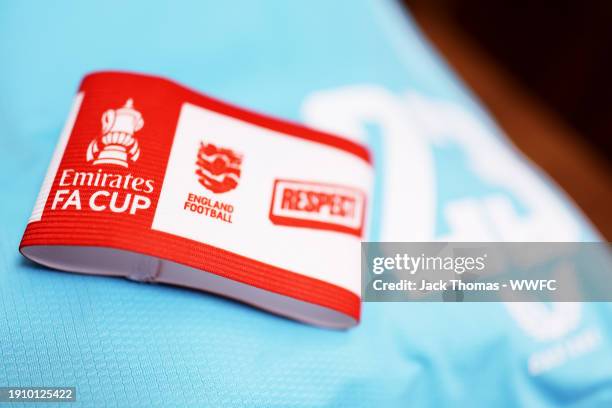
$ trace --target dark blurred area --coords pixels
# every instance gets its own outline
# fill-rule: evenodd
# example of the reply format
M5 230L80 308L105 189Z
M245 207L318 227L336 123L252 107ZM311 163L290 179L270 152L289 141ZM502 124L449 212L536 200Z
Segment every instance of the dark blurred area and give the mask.
M608 240L612 239L612 222L609 209L612 198L612 55L612 1L554 1L404 0L425 34L492 113L517 146L560 184L593 221Z

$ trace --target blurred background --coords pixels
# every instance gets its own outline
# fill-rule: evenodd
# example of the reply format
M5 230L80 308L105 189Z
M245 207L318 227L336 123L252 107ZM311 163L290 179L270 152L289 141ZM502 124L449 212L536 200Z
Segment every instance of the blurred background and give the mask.
M483 103L517 146L563 188L589 217L608 241L612 240L612 218L609 213L612 203L612 11L612 2L571 0L551 1L500 0L493 2L482 0L403 0L425 34Z

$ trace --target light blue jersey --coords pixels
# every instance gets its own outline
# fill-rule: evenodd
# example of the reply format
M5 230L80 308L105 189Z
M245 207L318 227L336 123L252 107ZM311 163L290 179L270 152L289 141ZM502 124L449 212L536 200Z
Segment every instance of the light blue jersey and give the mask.
M145 285L117 278L77 275L45 269L23 259L16 250L79 81L87 72L104 69L127 70L165 76L220 99L251 109L332 131L371 145L377 178L368 239L390 241L577 241L598 239L592 229L571 203L522 158L424 40L402 8L390 1L168 1L40 2L12 0L0 4L0 367L0 386L77 386L77 407L280 406L404 407L409 406L612 406L612 308L607 304L488 304L364 303L361 325L348 331L331 331L300 324L214 295L162 285Z

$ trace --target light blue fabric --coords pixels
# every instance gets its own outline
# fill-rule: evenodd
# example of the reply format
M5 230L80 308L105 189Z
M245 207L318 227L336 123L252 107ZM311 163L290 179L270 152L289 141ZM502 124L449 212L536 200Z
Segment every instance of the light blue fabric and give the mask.
M16 250L76 88L83 75L93 70L118 69L163 75L227 101L292 120L315 123L325 102L349 95L379 95L377 101L393 100L386 123L364 117L365 137L374 149L378 176L371 239L386 239L388 189L409 188L421 174L405 174L406 186L388 185L389 175L401 167L385 166L391 123L406 121L421 130L404 136L427 146L426 152L431 158L433 235L421 238L462 237L457 223L475 214L499 223L499 212L509 207L520 220L531 220L524 240L546 239L548 229L558 226L569 240L591 240L597 238L567 199L536 178L514 152L487 117L415 30L413 22L393 2L367 1L171 1L37 2L12 0L0 3L0 354L0 386L77 386L77 407L268 406L529 406L568 405L590 407L612 406L611 309L608 304L567 306L541 316L533 309L497 304L364 304L362 324L346 332L323 330L286 320L216 296L166 286L139 284L121 279L77 275L47 270L24 260ZM470 150L467 145L476 135L512 157L509 162L527 173L517 175L500 160L501 175L489 178L498 164L486 162L487 146ZM555 207L557 212L537 213L525 202L541 193L545 208ZM468 118L479 125L461 133L457 129ZM512 175L507 185L496 183L506 170ZM575 343L588 343L577 353ZM484 241L496 235L475 235ZM553 365L542 369L544 359Z

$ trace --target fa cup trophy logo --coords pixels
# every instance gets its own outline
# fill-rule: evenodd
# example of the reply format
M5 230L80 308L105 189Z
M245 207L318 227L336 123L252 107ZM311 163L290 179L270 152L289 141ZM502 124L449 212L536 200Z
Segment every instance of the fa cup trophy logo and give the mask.
M140 157L140 150L138 142L133 136L138 130L142 129L144 122L141 113L133 108L133 99L128 99L124 106L118 109L109 109L102 116L102 137L92 140L87 148L86 158L88 162L93 161L93 165L106 164L113 164L128 168L128 160L135 161ZM99 148L99 142L102 146L102 149Z

